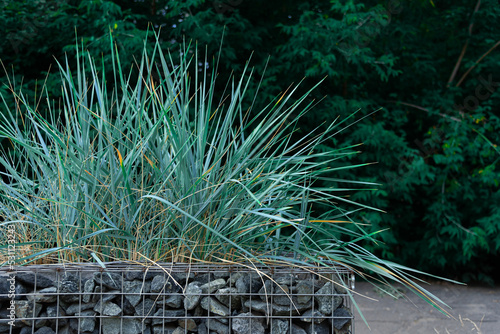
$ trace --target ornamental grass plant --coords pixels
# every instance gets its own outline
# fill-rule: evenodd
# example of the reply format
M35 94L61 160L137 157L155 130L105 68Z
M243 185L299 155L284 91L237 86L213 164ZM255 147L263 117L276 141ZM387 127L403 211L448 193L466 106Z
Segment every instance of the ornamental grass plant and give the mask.
M361 240L373 238L360 225L350 219L351 208L377 210L351 201L345 194L351 189L374 188L376 184L336 179L336 168L326 167L339 159L356 153L355 147L344 147L321 153L315 148L349 126L346 120L318 126L317 132L298 135L301 118L315 105L308 95L297 96L297 86L290 87L260 110L252 109L257 96L247 96L253 73L248 63L241 74L233 75L221 85L223 94L216 94L217 60L209 67L198 68L198 63L210 63L206 56L200 56L195 46L185 46L179 60L161 49L158 42L148 52L145 44L143 56L129 73L123 72L119 55L111 40L113 62L98 68L94 60L85 56L83 48L77 48L76 70L70 70L71 59L59 64L62 81L62 104L54 103L48 93L33 105L26 101L21 91L13 91L18 105L10 110L6 102L1 114L0 133L4 146L0 159L2 178L0 189L0 226L5 232L8 225L15 224L18 264L97 261L175 262L287 264L297 266L342 264L363 275L369 274L404 284L435 306L438 301L418 284L410 269L378 258L356 244ZM7 255L7 235L2 232L1 249L4 260ZM324 215L315 216L315 207L318 203L329 208ZM333 181L346 187L322 187L318 181ZM39 113L39 103L47 103L48 115ZM344 227L346 223L357 226L356 232Z

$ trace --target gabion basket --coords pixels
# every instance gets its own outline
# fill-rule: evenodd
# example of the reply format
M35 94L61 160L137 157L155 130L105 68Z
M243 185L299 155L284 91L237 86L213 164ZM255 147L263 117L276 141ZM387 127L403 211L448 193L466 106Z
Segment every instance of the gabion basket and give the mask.
M180 264L164 263L150 267L121 263L105 263L106 268L96 265L82 264L15 267L13 272L0 267L0 333L70 334L74 333L133 334L183 334L187 333L216 334L339 334L354 333L353 311L348 289L354 289L354 273L344 266L298 268L289 266L221 265Z

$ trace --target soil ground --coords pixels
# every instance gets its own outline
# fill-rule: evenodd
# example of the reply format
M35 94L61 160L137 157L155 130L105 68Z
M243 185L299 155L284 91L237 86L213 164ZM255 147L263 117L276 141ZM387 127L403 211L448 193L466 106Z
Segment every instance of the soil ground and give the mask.
M364 323L356 310L354 334L436 334L460 334L464 333L473 334L500 334L500 287L454 285L449 283L433 283L425 288L452 308L447 310L454 319L443 314L405 288L396 287L403 295L397 298L384 294L371 284L366 282L356 282L355 292L364 296L356 296L355 299L370 328Z

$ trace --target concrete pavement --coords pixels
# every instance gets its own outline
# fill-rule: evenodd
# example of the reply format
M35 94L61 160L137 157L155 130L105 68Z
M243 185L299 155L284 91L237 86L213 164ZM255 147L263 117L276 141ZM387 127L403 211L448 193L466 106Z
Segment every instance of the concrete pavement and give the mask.
M365 282L356 282L355 292L376 300L372 300L364 297L356 296L356 300L371 329L367 327L356 310L354 334L361 334L441 334L460 334L464 333L473 334L500 334L500 287L463 286L437 282L425 286L427 290L434 294L452 308L447 311L456 319L447 317L407 290L399 287L403 297L397 299L380 293L372 284Z

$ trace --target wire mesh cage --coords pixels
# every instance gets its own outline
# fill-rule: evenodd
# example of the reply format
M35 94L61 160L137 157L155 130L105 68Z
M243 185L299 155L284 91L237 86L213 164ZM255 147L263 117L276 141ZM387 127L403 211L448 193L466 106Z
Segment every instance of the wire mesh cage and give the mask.
M0 267L0 333L51 333L156 334L160 333L179 334L189 333L246 334L321 334L326 333L341 334L354 332L353 310L351 305L350 290L354 289L354 274L348 269L338 265L327 267L256 266L252 264L228 265L175 264L165 263L152 266L133 265L129 263L107 263L106 268L85 264L57 265L39 265L15 268L14 272Z

